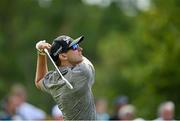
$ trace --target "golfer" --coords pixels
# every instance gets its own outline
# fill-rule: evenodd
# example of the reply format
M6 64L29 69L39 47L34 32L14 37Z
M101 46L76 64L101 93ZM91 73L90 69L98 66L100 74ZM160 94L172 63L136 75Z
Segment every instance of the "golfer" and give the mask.
M95 71L93 66L91 62L81 54L83 49L79 46L79 44L83 39L84 37L82 36L76 39L75 40L68 36L64 35L57 37L53 42L51 46L50 44L43 41L39 41L36 45L36 49L38 50L37 63L36 74L35 81L36 87L50 94L56 102L58 105L63 114L63 118L66 120L96 120L96 114L93 94L91 89L94 82ZM68 88L67 84L65 82L56 70L52 71L48 71L47 64L47 58L44 49L48 49L51 57L54 61L55 63L58 67L61 73L69 82L73 87L73 89Z

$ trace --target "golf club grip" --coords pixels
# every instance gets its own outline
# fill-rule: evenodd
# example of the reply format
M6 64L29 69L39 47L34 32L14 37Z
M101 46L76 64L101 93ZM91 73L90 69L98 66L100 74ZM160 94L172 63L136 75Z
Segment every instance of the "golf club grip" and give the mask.
M51 61L58 72L63 80L66 82L67 86L71 89L73 89L73 86L66 80L68 79L65 79L63 75L61 73L53 60L49 54L48 50L45 48L44 50L45 52L48 56Z

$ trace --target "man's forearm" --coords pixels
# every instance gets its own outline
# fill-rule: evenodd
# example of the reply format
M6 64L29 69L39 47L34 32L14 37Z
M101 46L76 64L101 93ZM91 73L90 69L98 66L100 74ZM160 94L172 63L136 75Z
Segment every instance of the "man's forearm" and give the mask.
M41 81L45 74L48 72L47 61L46 55L42 55L38 54L37 57L37 61L36 74L35 81L36 87L40 87L38 85L39 81Z

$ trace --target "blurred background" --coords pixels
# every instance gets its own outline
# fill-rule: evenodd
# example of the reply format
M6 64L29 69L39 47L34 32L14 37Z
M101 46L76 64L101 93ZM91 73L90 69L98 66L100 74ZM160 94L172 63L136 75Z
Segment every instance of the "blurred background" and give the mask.
M128 97L128 102L136 107L136 117L140 117L151 120L157 118L157 112L159 104L165 101L172 101L175 105L175 119L180 119L180 95L179 97L180 86L180 14L178 14L180 10L180 0L0 0L0 100L2 100L9 94L11 87L17 83L24 85L27 92L27 101L33 105L43 110L47 115L51 115L51 108L55 104L51 96L36 89L34 82L35 76L37 53L35 47L36 42L46 39L50 43L58 36L63 34L68 35L74 38L84 35L85 39L81 45L83 48L83 53L87 58L91 60L95 67L96 71L96 81L93 88L95 99L104 98L107 103L107 112L110 116L114 114L117 97L122 96ZM55 69L49 61L49 69Z

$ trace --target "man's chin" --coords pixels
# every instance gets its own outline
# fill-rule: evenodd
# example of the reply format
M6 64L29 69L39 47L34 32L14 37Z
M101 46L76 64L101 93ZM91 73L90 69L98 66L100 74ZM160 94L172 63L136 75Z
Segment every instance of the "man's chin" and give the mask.
M82 59L78 61L78 64L82 62L84 60Z
M70 62L74 65L80 64L83 60L83 58L80 59L73 62Z

